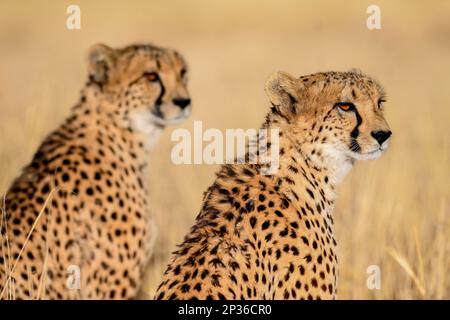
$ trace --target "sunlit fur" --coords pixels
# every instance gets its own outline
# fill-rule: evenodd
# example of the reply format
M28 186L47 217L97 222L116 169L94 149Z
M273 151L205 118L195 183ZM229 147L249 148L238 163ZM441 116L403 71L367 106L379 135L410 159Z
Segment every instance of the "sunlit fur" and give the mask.
M186 118L190 110L190 101L186 86L186 64L180 55L173 50L146 44L139 44L116 49L103 45L95 45L88 54L88 79L79 101L64 122L45 138L31 162L11 185L5 197L0 226L0 298L41 299L128 299L136 297L144 276L145 267L152 254L157 231L151 214L147 182L149 149L157 140L164 126ZM79 288L67 287L70 279L79 281ZM80 274L69 274L68 269L78 268Z
M371 135L373 131L389 130L379 107L383 99L382 89L374 81L358 72L328 72L297 78L284 73L276 73L267 80L266 89L271 107L262 128L279 130L279 169L270 175L261 174L262 164L223 164L214 182L206 191L201 209L190 231L179 246L167 268L155 297L159 299L331 299L336 297L338 276L337 242L334 237L334 210L337 187L356 159L376 158L388 144L379 145ZM268 149L275 150L271 140L267 145ZM351 103L352 107L343 107L343 103Z
M339 182L352 166L355 160L369 160L378 158L389 146L390 138L381 145L371 136L371 132L378 131L389 131L389 127L383 116L383 103L386 99L382 87L374 80L359 71L351 71L349 72L333 72L319 73L298 78L293 77L285 73L278 73L268 82L266 90L274 105L284 117L279 122L281 127L289 128L286 133L318 167L334 168L336 182ZM336 104L344 102L353 103L362 121L359 125L355 111L342 111ZM351 133L357 126L358 134L356 138L351 138Z
M94 93L103 100L101 107L121 126L125 128L131 128L148 136L149 140L148 146L152 145L155 137L164 126L181 122L189 116L191 111L191 105L181 108L173 103L176 99L190 99L187 87L187 66L183 57L174 50L144 44L142 45L134 45L119 49L113 49L104 45L97 45L92 48L88 57L91 84L86 87L86 95ZM146 75L156 73L159 77L159 81L149 81Z

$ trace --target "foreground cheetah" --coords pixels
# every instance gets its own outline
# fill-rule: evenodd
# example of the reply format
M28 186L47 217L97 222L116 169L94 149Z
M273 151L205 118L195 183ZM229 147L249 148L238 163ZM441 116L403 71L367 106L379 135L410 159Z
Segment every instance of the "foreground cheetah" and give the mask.
M277 73L268 80L265 89L273 105L262 128L279 129L280 168L274 175L260 175L261 165L243 164L223 165L215 181L205 194L203 206L192 229L176 252L164 275L163 280L156 294L157 299L326 299L336 297L337 269L336 243L333 233L333 218L332 213L336 198L335 189L357 159L375 159L387 148L391 133L383 116L382 107L384 96L381 87L369 77L355 71L318 73L297 79L285 73Z
M190 100L186 85L186 63L176 51L143 44L114 49L101 45L93 46L88 56L89 79L82 93L81 99L61 126L46 138L31 162L14 182L6 195L2 208L0 262L0 298L45 298L54 299L79 298L118 299L136 297L144 267L150 256L155 233L147 202L146 173L148 165L148 151L165 125L179 122L190 114Z

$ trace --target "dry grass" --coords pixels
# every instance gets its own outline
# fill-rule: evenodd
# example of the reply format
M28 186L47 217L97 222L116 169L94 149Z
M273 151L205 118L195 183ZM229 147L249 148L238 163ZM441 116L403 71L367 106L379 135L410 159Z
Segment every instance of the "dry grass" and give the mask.
M366 4L359 1L264 1L191 1L129 1L125 2L97 1L77 1L82 11L82 31L65 30L65 9L70 1L49 1L29 2L0 3L0 195L4 193L19 169L29 161L40 140L61 121L77 98L85 78L84 55L89 45L100 41L113 45L121 45L137 41L149 41L178 48L191 64L190 88L194 102L194 115L182 126L192 130L192 120L203 120L204 127L229 128L258 127L268 107L262 88L265 79L273 70L284 70L298 75L327 70L344 70L357 67L374 76L384 85L388 93L387 116L394 133L393 144L387 154L375 162L359 163L342 185L335 214L340 261L339 299L375 299L450 298L450 239L449 235L450 193L450 131L448 124L450 117L450 43L449 2L395 1L376 1L382 10L382 31L370 31L365 28ZM175 166L170 161L170 128L153 152L150 196L160 232L146 292L151 296L160 278L169 254L187 231L200 207L202 193L212 181L216 167L203 165ZM366 286L368 265L378 265L381 269L381 289L371 291Z
M6 269L6 279L2 284L2 289L0 292L0 300L5 299L13 300L15 297L15 292L14 283L12 275L14 275L16 267L20 260L24 251L27 247L29 241L36 227L44 213L54 193L60 189L58 188L53 188L46 199L43 205L29 231L21 249L18 254L18 257L14 259L11 257L10 242L8 238L8 233L5 234L6 239L5 244L6 248L4 248L4 242L1 235L0 239L2 247L2 255ZM36 296L32 294L32 290L30 290L30 298L39 300L44 298L47 264L49 241L48 233L49 225L48 227L49 218L47 215L47 231L45 247L44 263L43 263L41 276ZM3 223L7 232L6 217L7 213L4 205L1 211L0 219L1 217L0 230ZM31 282L30 284L30 289L31 289Z

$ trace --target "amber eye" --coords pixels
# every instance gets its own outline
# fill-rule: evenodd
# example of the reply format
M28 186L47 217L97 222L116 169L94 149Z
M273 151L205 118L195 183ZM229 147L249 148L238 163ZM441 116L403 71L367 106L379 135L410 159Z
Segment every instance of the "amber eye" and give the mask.
M151 72L149 73L145 73L144 76L148 81L153 82L158 80L159 79L159 75L155 72Z
M347 102L339 102L341 103L337 103L335 106L339 107L340 110L344 111L348 112L346 111L351 111L354 107L355 106L351 103Z
M381 109L383 108L383 104L387 101L385 99L382 99L378 100L378 108Z

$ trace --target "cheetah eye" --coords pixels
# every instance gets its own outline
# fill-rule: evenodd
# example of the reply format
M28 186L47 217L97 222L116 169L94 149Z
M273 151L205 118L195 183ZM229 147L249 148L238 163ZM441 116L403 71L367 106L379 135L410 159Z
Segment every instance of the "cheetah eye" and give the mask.
M384 99L379 99L378 102L378 107L379 109L383 109L383 104L387 101Z
M355 107L353 103L347 102L340 102L335 104L335 107L337 107L341 110L346 112L349 111L353 110Z
M186 76L187 72L187 70L183 68L180 72L181 79L182 78L184 78Z
M159 75L155 72L147 72L149 73L144 73L144 75L143 75L148 81L153 82L157 81L159 79Z

